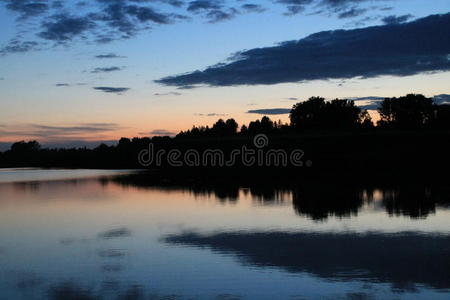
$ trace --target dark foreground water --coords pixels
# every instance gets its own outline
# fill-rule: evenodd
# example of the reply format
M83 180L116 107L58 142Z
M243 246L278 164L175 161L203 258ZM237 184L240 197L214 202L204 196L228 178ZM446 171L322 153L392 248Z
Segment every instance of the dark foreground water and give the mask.
M299 183L294 187L227 185L192 187L159 186L115 178L126 171L3 169L0 173L0 299L298 299L450 299L450 191L448 187L411 184L387 187Z

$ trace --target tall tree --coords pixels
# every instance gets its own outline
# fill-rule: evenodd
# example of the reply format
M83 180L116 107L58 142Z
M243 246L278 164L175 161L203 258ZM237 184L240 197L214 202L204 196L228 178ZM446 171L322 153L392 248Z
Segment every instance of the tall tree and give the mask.
M381 119L378 124L381 126L396 128L411 128L409 129L425 127L431 124L434 118L435 112L435 108L432 99L419 94L409 94L405 96L397 98L386 98L382 103L378 110L380 114Z

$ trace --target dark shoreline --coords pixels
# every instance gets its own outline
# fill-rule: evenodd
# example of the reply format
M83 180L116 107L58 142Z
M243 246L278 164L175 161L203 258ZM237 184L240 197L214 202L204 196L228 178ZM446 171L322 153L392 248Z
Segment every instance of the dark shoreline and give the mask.
M391 131L374 129L369 131L314 132L284 135L267 135L270 144L262 150L280 149L287 152L297 149L304 151L303 166L246 166L238 161L232 166L174 167L166 164L156 167L152 165L145 167L138 163L138 153L147 148L150 143L154 145L155 151L163 149L167 152L175 148L183 153L191 148L201 153L207 149L220 149L227 157L233 149L239 149L244 146L250 149L258 150L253 143L253 137L231 137L186 139L172 138L134 139L129 144L113 146L101 146L95 149L47 149L18 153L10 151L0 153L0 167L5 168L31 167L48 168L63 168L74 169L78 168L97 169L147 169L159 177L174 178L200 178L204 177L208 180L220 180L226 178L267 178L284 180L288 178L309 179L333 178L341 180L369 180L373 179L391 181L418 178L432 181L443 180L450 167L450 130L439 130Z

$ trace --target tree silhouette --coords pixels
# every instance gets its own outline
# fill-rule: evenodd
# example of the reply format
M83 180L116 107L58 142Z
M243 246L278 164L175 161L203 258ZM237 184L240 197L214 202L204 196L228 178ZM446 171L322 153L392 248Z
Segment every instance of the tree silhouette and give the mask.
M432 124L434 128L449 129L450 127L450 104L443 104L435 107L433 124Z
M295 104L290 113L291 126L298 129L348 129L355 128L364 123L366 127L370 126L371 120L367 112L363 111L358 107L354 105L354 101L337 99L330 101L325 101L325 99L321 97L310 97L307 101Z
M435 107L432 99L419 94L408 94L408 95L401 97L386 98L382 103L378 110L380 114L381 119L378 124L381 126L394 128L409 129L422 128L431 124L434 118L435 111Z
M38 151L41 148L39 143L36 141L30 141L28 142L22 141L18 142L17 142L11 145L11 152L15 153L16 154L26 154Z

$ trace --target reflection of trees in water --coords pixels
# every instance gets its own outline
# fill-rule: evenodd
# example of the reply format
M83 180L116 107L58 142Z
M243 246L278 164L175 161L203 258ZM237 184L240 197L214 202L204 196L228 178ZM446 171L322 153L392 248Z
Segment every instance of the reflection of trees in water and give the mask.
M346 217L356 216L359 210L364 205L364 191L362 190L347 186L337 185L327 185L311 186L309 185L301 188L294 189L293 196L293 205L296 212L300 215L307 216L315 220L322 220L328 218L329 216Z
M215 197L220 203L234 202L238 201L241 195L249 196L260 205L274 205L283 204L292 199L294 209L298 215L308 217L314 220L324 220L330 217L346 218L357 215L363 206L375 201L375 194L379 194L381 199L380 203L390 216L407 216L413 218L425 218L429 215L435 213L437 206L446 207L450 205L450 189L442 185L426 185L414 183L401 184L397 186L381 187L359 185L348 182L339 181L333 182L308 182L294 183L287 181L278 182L266 181L257 182L253 181L246 182L238 181L210 181L162 180L156 181L140 176L122 176L111 180L115 183L124 186L132 186L143 189L161 189L169 191L178 190L188 191L196 197Z
M383 204L389 214L399 216L404 215L413 218L425 218L430 214L434 214L436 210L436 206L448 206L450 203L450 190L448 187L442 186L430 188L412 185L406 188L402 188L387 190L383 190Z
M422 185L413 184L401 186L377 189L337 185L307 186L294 189L293 198L293 202L294 208L299 215L304 215L316 220L323 220L331 216L335 216L340 218L347 217L356 216L363 205L374 201L374 195L375 191L381 191L381 204L390 216L407 216L411 218L425 218L435 213L437 206L447 207L450 203L450 189L443 186L439 186L427 187Z
M262 185L258 186L251 186L249 189L252 199L259 204L264 206L281 205L292 199L292 190L285 188L274 188L269 185Z

